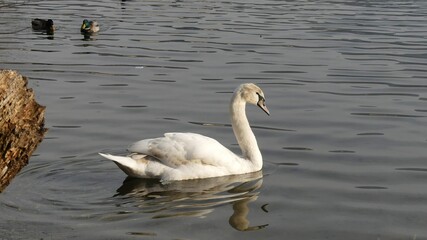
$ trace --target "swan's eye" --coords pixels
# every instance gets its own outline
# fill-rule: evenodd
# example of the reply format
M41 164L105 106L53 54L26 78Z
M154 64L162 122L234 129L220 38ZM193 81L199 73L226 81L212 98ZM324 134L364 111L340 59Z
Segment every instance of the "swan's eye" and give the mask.
M265 98L259 93L258 92L256 93L258 96L258 101L260 102L262 102L260 101L265 102Z

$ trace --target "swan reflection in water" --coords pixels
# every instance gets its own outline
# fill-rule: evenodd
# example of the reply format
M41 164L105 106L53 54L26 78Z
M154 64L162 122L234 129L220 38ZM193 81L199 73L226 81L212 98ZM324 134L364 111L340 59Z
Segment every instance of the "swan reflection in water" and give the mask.
M259 194L259 190L262 185L262 170L254 173L213 178L170 182L166 184L162 184L159 180L147 179L127 178L121 187L117 189L117 194L113 197L120 197L125 200L120 206L131 204L137 207L143 212L153 214L153 218L184 217L182 216L199 217L205 217L217 207L227 204L232 204L233 213L229 219L229 224L235 229L241 231L247 231L263 229L269 224L251 226L248 219L249 209L248 204L256 200Z

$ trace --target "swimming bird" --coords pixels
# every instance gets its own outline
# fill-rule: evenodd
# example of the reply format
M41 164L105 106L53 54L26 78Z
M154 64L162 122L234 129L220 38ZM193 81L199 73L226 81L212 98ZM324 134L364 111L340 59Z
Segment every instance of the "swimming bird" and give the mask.
M246 103L257 105L266 113L270 115L269 111L266 106L264 94L262 90L256 85L252 83L245 83L236 88L232 96L229 107L233 131L242 152L242 156L238 156L214 139L209 137L194 133L181 133L175 132L169 133L165 133L163 137L141 140L132 144L128 149L132 153L127 156L116 156L108 154L98 153L102 156L115 162L121 170L131 177L144 178L157 178L164 182L183 180L215 177L248 173L258 171L262 169L263 161L255 136L252 131L246 116Z
M55 32L55 27L52 19L45 20L43 19L35 18L37 19L33 19L31 23L32 23L32 28L35 30L42 30L47 31L48 34L53 34L54 30Z
M85 34L89 34L98 32L100 30L99 25L96 21L90 21L86 19L84 19L82 24L81 27L81 33Z

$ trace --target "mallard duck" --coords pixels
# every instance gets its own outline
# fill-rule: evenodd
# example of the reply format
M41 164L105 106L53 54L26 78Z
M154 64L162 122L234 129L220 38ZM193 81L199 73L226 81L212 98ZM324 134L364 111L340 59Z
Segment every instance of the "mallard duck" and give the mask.
M89 34L98 32L100 28L99 29L99 24L95 21L90 21L86 19L84 19L82 24L81 27L81 32L85 34Z
M127 156L117 156L99 153L104 157L113 161L127 174L132 177L145 178L157 178L167 182L170 181L215 177L248 173L261 170L263 163L262 155L258 147L257 141L252 131L246 116L245 109L247 103L253 104L259 106L263 111L269 115L266 105L263 91L257 86L251 83L239 85L233 95L229 106L233 130L238 143L242 151L242 156L236 155L217 141L213 139L199 134L191 133L167 133L162 137L142 140L135 143L128 149L132 154Z
M32 28L35 30L43 30L48 32L49 33L53 33L55 29L55 27L52 19L45 20L43 19L39 19L37 18L32 20Z

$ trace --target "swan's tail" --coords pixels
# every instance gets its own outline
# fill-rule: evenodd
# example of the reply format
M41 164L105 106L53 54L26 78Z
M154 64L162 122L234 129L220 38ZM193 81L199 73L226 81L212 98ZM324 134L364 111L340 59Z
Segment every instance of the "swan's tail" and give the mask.
M142 161L140 160L144 157L143 155L139 155L139 159L134 156L117 156L109 154L100 153L98 154L106 158L115 162L121 170L131 177L144 178L146 177L145 171L146 167L146 161Z

